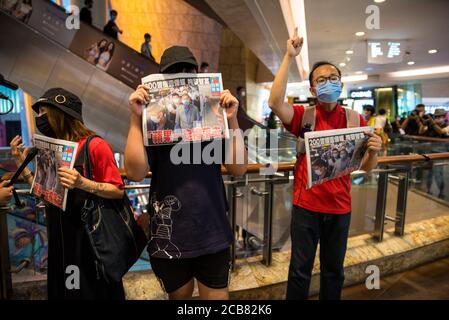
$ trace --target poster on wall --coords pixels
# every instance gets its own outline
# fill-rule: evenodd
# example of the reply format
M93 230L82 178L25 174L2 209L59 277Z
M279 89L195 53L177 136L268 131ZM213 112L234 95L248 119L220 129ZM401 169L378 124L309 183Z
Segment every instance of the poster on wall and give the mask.
M373 127L360 127L356 128L306 132L304 136L305 138L307 169L307 188L309 189L316 185L347 175L354 171L359 170L364 156L367 149L367 138L364 132L374 132Z
M229 134L227 119L225 111L219 104L222 88L222 78L220 73L187 74L183 73L180 74L154 74L143 78L141 83L149 87L150 103L143 109L142 123L144 135L144 142L146 146L170 144L181 142L196 142L217 139L228 138Z
M116 40L109 37L98 30L93 29L89 26L82 24L69 47L70 50L97 68L108 73L132 88L136 88L141 82L141 78L145 75L158 72L158 65L152 61L138 53Z

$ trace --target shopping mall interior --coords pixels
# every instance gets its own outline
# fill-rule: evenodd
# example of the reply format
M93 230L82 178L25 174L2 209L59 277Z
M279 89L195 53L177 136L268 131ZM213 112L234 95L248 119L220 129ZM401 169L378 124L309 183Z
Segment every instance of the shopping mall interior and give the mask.
M163 210L149 197L154 175L150 171L142 181L132 181L124 164L130 125L129 97L147 76L159 74L164 51L171 46L188 46L201 69L197 72L221 74L222 89L228 89L239 103L237 118L241 129L249 132L244 140L248 159L244 176L233 176L225 165L221 169L227 212L226 221L231 226L229 298L233 300L284 300L286 296L292 247L291 232L297 150L297 139L270 108L270 93L286 52L286 43L297 34L303 39L301 52L290 62L284 105L315 107L317 100L308 78L316 61L327 61L342 73L337 78L343 85L338 105L361 114L382 142L376 167L369 172L355 169L350 172L351 217L344 266L345 278L340 298L350 300L420 300L449 299L449 168L449 1L444 0L155 0L0 0L0 114L0 177L10 181L18 167L11 144L15 136L22 136L23 148L35 146L34 135L39 132L32 106L50 88L60 87L77 95L82 102L84 124L109 144L123 180L125 191L142 225L150 225L150 238L161 237L161 226L167 227L166 239L170 240L174 209L156 217L149 210ZM47 300L47 277L49 254L46 211L49 205L22 176L14 185L16 194L0 208L0 286L2 299ZM140 256L122 279L127 300L165 300L169 297L153 270L147 249ZM309 293L309 299L319 299L322 270L318 252L314 260ZM381 283L370 286L370 277L377 273ZM211 197L208 189L196 190L204 199ZM200 299L199 290L194 288L193 299ZM32 161L28 166L33 172L36 165ZM262 172L268 168L276 168L271 173ZM332 76L323 82L331 84ZM111 20L112 9L116 18Z

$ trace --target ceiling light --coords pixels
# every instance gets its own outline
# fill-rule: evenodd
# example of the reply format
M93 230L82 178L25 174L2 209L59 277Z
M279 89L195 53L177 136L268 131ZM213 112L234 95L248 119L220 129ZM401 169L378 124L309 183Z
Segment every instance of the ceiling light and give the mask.
M358 90L362 90L363 88L364 87L360 86L359 85Z
M410 61L406 63L409 65L413 65L416 63L414 61Z
M426 68L410 70L407 70L389 73L388 76L396 78L407 77L420 76L427 75L431 75L445 73L449 73L449 65L445 65L445 66Z
M343 62L338 65L341 67L345 67L346 65L347 64Z
M366 75L362 75L344 76L342 77L341 81L345 83L353 82L362 81L368 80L368 75L364 74Z
M361 31L357 32L354 34L359 37L361 37L365 35L365 32Z
M430 54L434 54L438 52L438 50L436 49L432 49L427 52Z
M354 73L359 75L363 73L362 71L357 71Z
M351 55L355 52L352 50L347 50L345 53L349 55Z
M374 0L375 3L381 3L385 2L385 0Z

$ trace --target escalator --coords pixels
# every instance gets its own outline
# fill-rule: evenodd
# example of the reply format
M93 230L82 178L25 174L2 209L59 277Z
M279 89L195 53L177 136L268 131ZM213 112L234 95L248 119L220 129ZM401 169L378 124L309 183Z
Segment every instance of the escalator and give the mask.
M127 101L129 94L139 85L141 77L158 72L158 64L116 40L110 38L97 29L81 22L79 29L70 29L66 27L67 15L62 8L46 0L34 0L32 9L27 16L15 17L3 6L0 11L0 67L0 73L9 80L18 84L23 91L37 98L50 87L63 87L77 94L83 102L83 116L86 124L110 143L114 151L121 153L124 149L129 122L129 113L127 109ZM108 47L109 61L106 65L104 60L96 59L92 53L106 43Z

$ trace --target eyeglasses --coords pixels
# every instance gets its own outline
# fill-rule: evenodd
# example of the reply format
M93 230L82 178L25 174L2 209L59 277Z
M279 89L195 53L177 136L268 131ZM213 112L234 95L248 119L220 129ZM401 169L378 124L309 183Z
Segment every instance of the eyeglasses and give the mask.
M338 75L332 75L329 77L319 77L314 81L319 85L323 85L328 81L331 83L336 84L340 82L341 77Z

